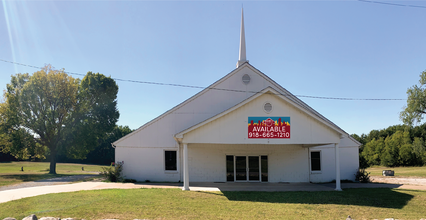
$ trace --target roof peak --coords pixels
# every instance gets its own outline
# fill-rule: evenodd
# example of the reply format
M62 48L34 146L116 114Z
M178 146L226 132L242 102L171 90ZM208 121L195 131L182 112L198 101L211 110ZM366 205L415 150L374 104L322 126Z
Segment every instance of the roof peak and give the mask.
M236 66L237 68L243 64L244 63L249 61L246 58L246 47L245 38L244 21L243 9L242 7L241 14L241 21L240 34L240 38L239 55L239 59Z

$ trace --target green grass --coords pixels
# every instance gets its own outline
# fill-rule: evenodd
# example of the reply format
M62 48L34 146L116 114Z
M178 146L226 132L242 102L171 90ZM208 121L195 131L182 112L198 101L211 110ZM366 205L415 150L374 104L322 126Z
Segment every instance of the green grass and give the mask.
M49 167L50 163L46 162L10 162L6 163L0 163L0 187L2 186L15 184L28 181L34 181L36 180L52 178L64 176L91 174L88 172L98 172L102 170L101 167L103 166L95 165L78 164L64 163L58 163L56 166L57 175L48 174ZM22 166L24 167L24 171L20 171ZM84 167L84 171L81 170L81 167Z
M369 175L376 176L382 176L382 171L385 170L394 170L395 174L394 178L395 177L417 177L426 178L426 166L420 167L392 167L394 168L387 167L375 166L367 169L366 170L367 172L371 172L371 174Z
M341 192L334 191L320 192L196 192L183 191L179 189L119 189L84 191L44 195L22 199L1 204L0 209L0 219L10 216L19 219L34 213L39 217L46 216L51 216L63 218L69 217L79 219L163 219L344 219L349 215L355 219L382 219L387 218L410 219L418 219L426 217L426 192L422 191L381 188L377 189L347 189Z

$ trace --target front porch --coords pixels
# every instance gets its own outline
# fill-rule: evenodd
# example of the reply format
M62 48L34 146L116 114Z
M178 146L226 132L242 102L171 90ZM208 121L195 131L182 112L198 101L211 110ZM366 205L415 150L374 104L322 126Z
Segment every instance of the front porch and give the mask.
M334 163L340 159L335 157L336 148L338 151L338 143L328 149L322 149L322 151L332 151L323 154L333 156L325 161L320 163L322 168L321 171L311 171L310 146L296 145L241 145L235 144L231 145L223 144L185 144L180 148L182 156L181 165L182 168L183 190L193 190L199 187L226 189L233 191L256 191L257 188L266 188L259 191L305 191L304 187L310 186L310 182L325 182L337 180L335 189L340 191L340 171L339 167L334 167L340 163ZM311 181L311 175L322 176L326 175L328 179ZM308 191L319 191L316 187L312 190L308 187Z

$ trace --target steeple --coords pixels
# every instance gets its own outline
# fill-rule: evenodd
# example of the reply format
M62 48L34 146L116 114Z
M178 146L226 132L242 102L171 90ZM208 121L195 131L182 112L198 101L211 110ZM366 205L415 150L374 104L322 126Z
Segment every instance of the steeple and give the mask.
M248 60L246 60L246 48L245 37L244 24L244 20L243 9L242 7L241 16L241 22L240 39L239 55L239 59L236 66L237 66L237 68L241 65L246 62L248 62Z

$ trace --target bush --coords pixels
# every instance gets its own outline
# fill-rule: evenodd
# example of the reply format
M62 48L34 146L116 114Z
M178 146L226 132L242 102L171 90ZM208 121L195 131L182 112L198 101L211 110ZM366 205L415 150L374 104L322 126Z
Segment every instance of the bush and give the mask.
M127 183L134 183L138 182L134 179L124 179L124 181L122 182Z
M116 163L115 166L112 165L108 167L102 167L103 171L101 173L108 181L113 182L122 182L124 178L123 179L122 172L122 164L118 163Z
M355 180L360 182L363 183L368 183L370 182L370 178L369 174L371 173L368 172L364 170L366 169L359 169L355 175Z

